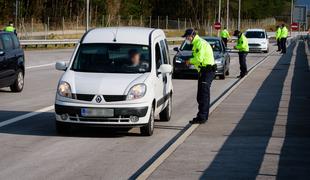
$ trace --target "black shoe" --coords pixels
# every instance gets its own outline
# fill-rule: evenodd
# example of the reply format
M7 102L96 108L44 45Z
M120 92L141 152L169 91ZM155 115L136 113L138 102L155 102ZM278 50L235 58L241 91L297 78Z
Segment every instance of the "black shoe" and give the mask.
M280 52L282 50L278 50L275 52Z
M194 119L189 122L192 124L203 124L208 120L204 119L203 119L196 117L197 118L192 118Z
M245 75L240 75L236 77L240 79L243 78L244 76Z

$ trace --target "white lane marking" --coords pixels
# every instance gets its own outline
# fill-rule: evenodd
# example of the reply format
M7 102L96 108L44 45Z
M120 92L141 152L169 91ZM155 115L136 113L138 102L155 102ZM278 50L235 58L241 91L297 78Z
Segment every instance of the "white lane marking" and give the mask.
M54 63L51 63L39 65L26 67L26 69L31 69L43 67L55 65L55 61Z
M2 122L0 122L0 128L7 125L23 120L40 114L54 109L54 105L53 105L51 106L50 106L37 110L33 112L32 112L19 116L6 120Z
M144 180L148 178L167 158L192 134L199 126L199 124L194 124L189 127L189 128L165 151L149 166L137 177L137 180ZM239 85L249 77L249 75L253 73L255 69L265 62L274 51L271 53L266 55L266 57L261 61L255 64L252 69L248 73L248 75L241 79L229 90L219 99L210 107L210 114L230 95Z

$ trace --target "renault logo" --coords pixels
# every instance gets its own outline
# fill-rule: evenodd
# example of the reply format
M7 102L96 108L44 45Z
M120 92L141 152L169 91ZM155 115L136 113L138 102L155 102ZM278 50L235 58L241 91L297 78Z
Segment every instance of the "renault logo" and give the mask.
M98 95L95 100L96 100L97 103L100 103L102 101L102 97Z

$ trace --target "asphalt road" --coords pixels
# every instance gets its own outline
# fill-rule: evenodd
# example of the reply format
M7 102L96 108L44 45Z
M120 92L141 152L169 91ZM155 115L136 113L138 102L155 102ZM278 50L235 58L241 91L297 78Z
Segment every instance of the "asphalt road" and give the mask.
M175 92L173 98L173 114L170 122L156 122L155 131L153 137L143 137L139 135L139 129L133 129L129 132L111 132L105 129L96 128L76 129L71 136L58 136L55 131L53 110L42 113L2 127L0 125L0 179L105 179L126 179L132 175L182 129L186 126L188 122L197 113L196 92L197 81L194 77L185 79L175 79L173 82ZM26 51L27 69L26 68L25 88L22 93L11 93L5 88L1 89L0 94L0 123L13 118L48 107L53 105L58 80L62 72L54 70L54 63L57 61L69 60L73 50L71 49L53 50ZM211 91L211 102L215 99L231 85L237 80L236 77L239 73L239 68L237 54L231 54L231 65L230 76L224 80L214 80ZM270 54L249 54L248 59L249 68ZM272 45L271 51L276 48Z

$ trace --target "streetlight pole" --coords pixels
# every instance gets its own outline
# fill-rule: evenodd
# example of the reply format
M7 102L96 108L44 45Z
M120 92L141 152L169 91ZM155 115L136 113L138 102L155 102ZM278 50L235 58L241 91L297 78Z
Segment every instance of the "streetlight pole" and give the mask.
M291 25L293 22L293 14L294 4L294 0L291 0ZM292 34L292 28L290 28L290 37Z
M221 20L221 0L219 0L219 4L218 17L218 21L220 24Z
M227 14L226 21L226 25L227 31L229 29L228 25L229 27L229 0L227 0Z
M238 13L238 30L241 31L241 0L239 0L239 4Z
M89 0L87 0L86 3L86 31L90 30L89 29Z
M15 5L15 26L17 27L18 13L18 0L16 0Z

